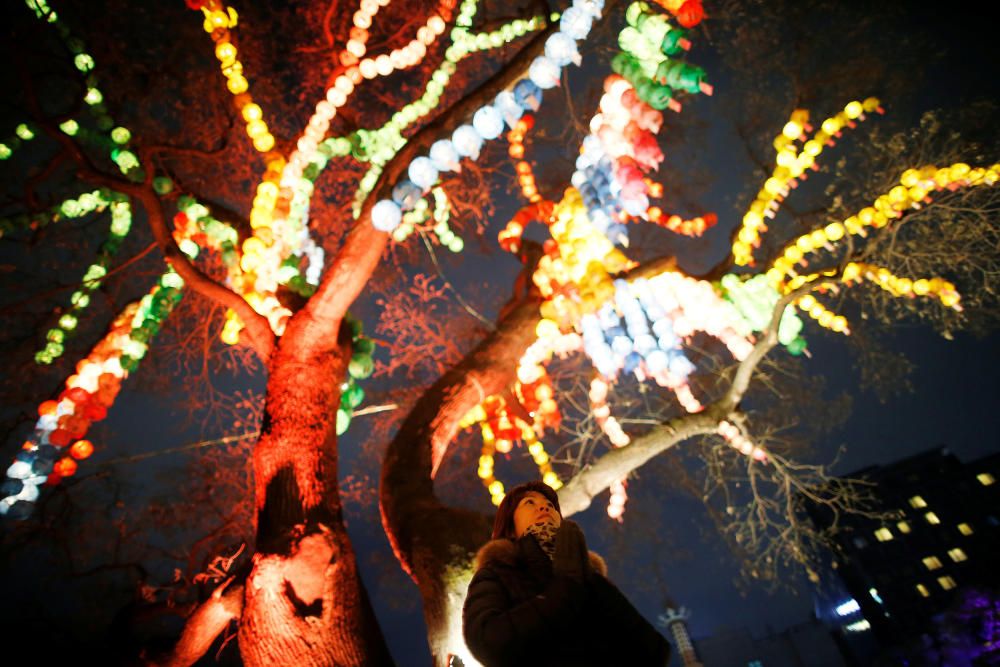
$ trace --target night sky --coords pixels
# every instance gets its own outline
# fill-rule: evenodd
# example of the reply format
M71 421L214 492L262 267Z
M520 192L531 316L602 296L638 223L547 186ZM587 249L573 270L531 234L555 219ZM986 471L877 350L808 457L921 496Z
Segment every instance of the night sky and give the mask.
M950 341L915 323L883 334L882 343L905 353L917 367L911 379L914 390L881 403L872 390L860 390L851 352L845 342L807 322L806 332L812 357L807 370L826 378L830 399L843 391L853 394L853 410L845 425L813 443L813 462L830 461L842 445L847 451L833 471L841 475L870 465L886 463L933 447L946 446L965 462L998 450L996 414L1000 404L996 375L1000 367L1000 334L978 338L960 331ZM709 636L724 627L746 627L756 634L808 620L814 606L809 588L801 575L789 572L790 590L769 594L752 588L743 595L733 581L739 570L719 538L711 533L701 504L642 472L630 486L630 505L621 528L605 516L606 495L598 498L587 512L574 517L583 527L592 550L607 553L623 541L622 533L646 514L656 517L655 525L669 526L668 551L653 553L655 541L631 534L622 552L636 556L630 563L609 563L611 572L661 569L663 582L644 583L641 576L622 577L623 590L650 621L662 610L662 595L668 594L693 612L690 628L695 638ZM707 37L695 31L690 59L704 67L716 89L714 97L686 100L684 113L696 114L700 122L686 135L664 139L668 163L691 161L712 178L697 185L697 205L719 214L720 224L698 240L667 241L684 268L696 273L724 257L729 233L760 182L733 133L734 108L725 98L739 93L740 84ZM903 36L917 37L934 46L935 57L920 71L898 71L890 75L922 79L903 108L885 99L895 124L914 123L924 109L963 105L977 99L1000 99L994 53L987 56L992 37L977 14L987 3L963 4L958 12L945 7L912 11L894 25L883 27L871 38L890 41ZM427 652L417 588L391 566L393 557L379 525L376 506L348 506L349 527L360 566L394 656L400 666L425 665ZM121 457L222 435L176 426L181 415L162 394L125 390L101 430L104 445L87 465L98 466ZM467 256L445 258L443 266L448 279L474 301L488 281L498 297L482 311L492 319L520 265L500 251L484 256L467 252ZM116 466L116 473L129 482L123 499L137 503L167 491L166 484L184 469L186 456L169 455ZM363 424L351 430L341 443L341 474L377 481ZM588 82L595 88L608 70L590 54L584 69L571 74L570 89L581 94ZM490 240L519 204L496 183L497 214L487 233ZM14 600L31 598L33 588L24 581L25 563L2 574ZM262 391L262 377L218 376L219 386ZM378 305L369 296L353 309L372 331L378 316ZM485 512L492 510L485 490L469 503ZM72 615L72 599L50 600L53 608ZM794 104L775 89L776 105L784 109ZM845 143L864 141L864 124ZM577 98L577 112L588 117L593 112ZM392 378L375 381L373 388L389 389ZM4 452L13 452L14 440L4 443ZM876 117L865 124L889 122ZM832 110L816 108L816 117ZM712 31L711 20L701 30Z

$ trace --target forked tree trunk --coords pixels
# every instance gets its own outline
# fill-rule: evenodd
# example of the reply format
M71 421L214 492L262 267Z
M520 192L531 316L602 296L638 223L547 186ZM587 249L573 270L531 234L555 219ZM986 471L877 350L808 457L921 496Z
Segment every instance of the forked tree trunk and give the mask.
M443 505L434 494L433 476L464 415L487 396L503 391L514 381L517 361L534 339L534 331L539 319L537 299L527 298L499 323L498 330L437 382L420 398L388 448L382 469L380 504L385 531L402 566L417 584L421 594L430 647L436 667L445 667L449 655L459 655L467 665L476 664L468 652L461 635L461 609L472 572L472 559L476 550L488 540L493 517Z
M304 323L293 319L272 356L261 435L254 451L257 523L257 542L252 570L246 581L244 609L240 620L239 643L244 664L250 667L285 665L327 667L392 665L392 661L357 571L354 553L344 526L338 488L335 418L350 352L349 341L336 346L309 340Z

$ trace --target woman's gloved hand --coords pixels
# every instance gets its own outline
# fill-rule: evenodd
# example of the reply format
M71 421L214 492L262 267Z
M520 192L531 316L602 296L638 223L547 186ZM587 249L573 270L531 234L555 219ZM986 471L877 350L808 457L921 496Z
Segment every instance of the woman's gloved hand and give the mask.
M556 533L553 560L553 569L555 573L578 579L584 579L589 572L589 555L584 536L578 525L571 521L563 519Z

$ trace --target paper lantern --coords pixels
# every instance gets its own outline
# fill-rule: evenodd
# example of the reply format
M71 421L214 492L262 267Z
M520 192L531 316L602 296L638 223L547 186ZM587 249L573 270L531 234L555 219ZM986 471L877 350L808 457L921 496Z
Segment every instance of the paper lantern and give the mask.
M421 156L413 160L408 167L408 176L413 183L425 190L430 189L437 181L439 177L439 172L430 158Z
M493 106L499 111L508 127L514 129L518 120L524 114L524 109L519 105L511 91L503 91L496 96Z
M580 40L585 38L588 34L592 26L593 17L575 4L564 11L560 20L560 31L575 40Z
M561 68L554 62L546 56L539 56L533 61L529 67L529 79L542 89L549 89L559 84L561 73Z
M402 211L408 211L414 208L423 195L423 189L412 182L408 180L403 180L394 187L392 193L392 198L399 206Z
M534 112L540 108L542 97L542 90L530 79L522 79L514 87L513 92L516 102L522 109Z
M547 39L545 46L545 55L559 67L563 67L571 63L580 65L582 59L579 53L577 45L574 39L565 33L561 32L556 32Z
M465 124L456 129L452 136L452 143L456 151L460 156L467 157L474 160L478 159L479 153L483 143L483 138L475 129L472 125Z
M400 208L394 201L388 200L381 200L372 207L371 217L373 226L380 231L387 232L391 232L398 227L401 222L402 216L402 212Z
M679 22L683 27L688 28L693 27L702 21L704 17L704 10L701 0L688 0L679 7L675 13Z
M64 457L57 462L54 467L54 471L61 477L65 478L74 475L78 468L76 461L69 457Z
M82 460L87 458L94 452L94 445L88 440L79 440L70 446L70 455L77 460Z
M484 139L489 140L497 138L503 132L504 122L503 118L500 112L492 106L484 106L477 111L473 117L473 126L478 134Z
M440 171L460 171L460 157L452 141L445 138L434 143L430 148L429 155L431 161L434 167Z
M349 410L342 408L338 408L336 415L336 433L338 436L343 434L348 428L350 424L352 416L351 412Z

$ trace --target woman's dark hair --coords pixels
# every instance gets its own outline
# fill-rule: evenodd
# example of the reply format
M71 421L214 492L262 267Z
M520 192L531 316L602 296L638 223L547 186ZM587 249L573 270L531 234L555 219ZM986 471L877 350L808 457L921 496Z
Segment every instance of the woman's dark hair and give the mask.
M512 540L515 536L513 516L518 505L527 493L536 492L542 495L552 503L556 511L561 514L558 498L556 491L546 484L540 481L533 481L516 486L507 493L499 505L495 519L491 539L507 538Z

